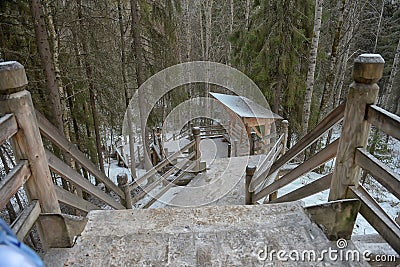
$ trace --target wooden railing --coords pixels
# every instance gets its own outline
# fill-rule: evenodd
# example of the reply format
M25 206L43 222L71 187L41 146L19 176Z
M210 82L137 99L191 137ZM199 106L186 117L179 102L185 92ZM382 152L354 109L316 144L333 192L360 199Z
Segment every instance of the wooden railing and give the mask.
M147 195L151 197L150 201L144 205L144 208L150 207L153 203L169 190L174 184L177 181L181 178L188 172L198 172L200 169L199 165L200 157L200 152L199 148L200 142L200 128L194 127L192 130L193 136L193 140L168 157L163 160L151 169L147 171L144 175L130 183L125 178L119 185L125 194L126 207L131 208L136 203L142 199ZM150 195L149 193L158 186L165 183L167 185L155 196ZM165 172L155 180L152 179L155 175L163 170L166 166L170 166L169 170ZM132 198L132 191L139 187L143 190ZM183 154L185 151L189 151L189 155L185 157L179 162L175 163ZM175 178L171 181L166 179L174 174ZM142 186L145 181L147 184Z
M311 131L297 142L294 146L272 163L268 171L259 172L255 166L248 166L246 173L246 204L253 204L264 198L264 203L277 203L298 200L329 189L329 201L333 201L351 198L358 199L361 203L360 213L395 250L400 254L400 227L379 205L359 182L360 176L360 168L369 173L378 182L400 200L400 176L366 151L367 141L371 124L400 141L400 117L393 114L375 105L379 89L376 83L382 76L384 60L378 55L361 55L356 59L353 71L353 77L354 81L350 87L346 103L341 105L334 110ZM340 138L332 142L316 154L274 182L268 184L271 175L279 171L279 169L314 143L327 131L343 119L342 132ZM334 172L325 175L317 180L300 188L275 199L268 199L269 195L299 178L306 173L320 166L336 156ZM260 176L265 179L268 185L258 190L253 184L259 184Z

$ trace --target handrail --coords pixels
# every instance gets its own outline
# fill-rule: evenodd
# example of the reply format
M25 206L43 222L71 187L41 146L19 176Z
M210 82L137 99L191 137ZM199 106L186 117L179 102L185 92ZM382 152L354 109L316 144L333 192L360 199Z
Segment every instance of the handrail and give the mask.
M345 107L345 102L337 107L324 118L313 130L308 133L302 138L291 148L271 166L270 170L268 174L269 175L273 173L285 164L302 152L311 145L327 131L332 128L332 127L343 119Z
M332 173L328 173L322 177L312 182L293 191L280 197L270 201L267 203L278 203L294 201L302 199L315 194L323 191L329 189L331 182L332 177Z
M400 175L396 173L372 155L362 148L357 148L355 156L355 160L356 164L362 168L370 174L390 192L400 200Z
M394 137L399 140L400 140L400 117L387 111L386 110L375 105L368 105L367 108L366 119L367 117L368 122L375 126L379 129Z
M1 145L8 139L17 133L18 129L18 125L15 116L12 114L6 114L0 118L0 145Z
M124 209L126 208L109 195L104 192L85 179L78 173L57 157L49 151L45 149L48 162L49 166L51 170L82 189L93 195L107 204L113 208L118 209Z
M176 152L165 159L148 171L142 176L136 180L132 181L129 185L131 191L132 190L138 187L140 183L153 176L158 171L162 168L166 166L173 161L178 158L181 153L186 150L194 146L195 144L195 140L193 140L186 145L181 149L177 151Z
M282 187L292 182L297 179L304 174L320 166L331 159L336 155L337 147L338 149L339 139L337 139L322 150L306 161L301 164L296 168L291 171L280 179L276 181L254 194L253 201L254 202L259 200Z
M264 180L265 174L266 176L269 171L269 169L283 148L282 142L284 137L284 134L282 134L275 144L268 153L267 155L254 174L250 183L250 187L249 188L250 192L253 192L261 181L261 179Z
M12 223L11 228L16 235L20 240L23 240L35 223L39 217L41 210L40 205L38 200L33 200L28 206L23 209L23 210L14 222Z
M21 186L29 179L31 175L31 171L29 167L29 164L27 160L21 160L0 182L0 210L4 208L13 195L15 195Z
M354 186L349 186L350 192L350 197L357 198L361 201L360 213L378 232L392 247L397 253L400 253L400 229L399 225L395 222L393 220L380 206L369 194L362 185L358 185L358 187Z
M105 184L105 186L113 191L123 199L125 196L123 191L117 186L103 173L98 169L96 165L85 156L74 144L70 142L61 134L59 130L48 121L40 112L36 111L36 115L40 131L42 134L58 147L67 153L84 168L89 171L92 175Z
M184 160L171 167L172 168L165 173L158 179L149 185L146 186L141 193L135 196L132 200L132 204L136 203L138 201L143 198L146 194L152 190L157 186L169 176L177 169L179 170L180 169L184 167L190 162L189 160L194 157L195 153L196 152L194 152L190 154L186 161Z
M74 194L66 190L65 190L58 186L54 186L59 201L60 202L71 207L78 209L85 212L88 212L92 210L99 210L100 208L94 204L82 198L78 197Z

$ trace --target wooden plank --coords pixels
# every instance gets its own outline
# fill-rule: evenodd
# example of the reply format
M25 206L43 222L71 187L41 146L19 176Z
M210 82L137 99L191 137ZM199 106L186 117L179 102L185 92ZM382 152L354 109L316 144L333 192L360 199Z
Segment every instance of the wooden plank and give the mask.
M393 114L386 110L375 105L368 105L367 111L367 115L366 115L368 122L369 122L381 130L399 140L400 140L400 117L395 114Z
M358 165L370 174L390 192L400 200L400 175L396 173L372 155L362 148L358 148L356 151L355 160L356 164Z
M171 181L154 197L142 208L148 208L150 207L166 193L171 187L175 186L175 182L176 182L183 177L187 173L184 171L182 171L178 176ZM194 161L192 164L188 166L188 169L193 169L196 165L196 163Z
M93 162L89 159L73 144L66 139L63 134L44 117L40 112L36 111L36 116L38 121L40 132L47 138L60 148L66 152L75 160L88 171L99 180L104 183L106 187L107 187L113 191L118 194L123 200L125 196L123 191L108 178L105 174L101 172Z
M327 131L333 127L334 125L342 120L344 115L345 103L343 103L336 108L325 117L313 130L308 133L302 138L291 148L271 166L269 173L270 174L274 172L295 157L302 152L311 145Z
M67 180L71 182L85 191L94 196L98 198L107 204L116 209L126 209L122 204L118 202L113 198L95 186L62 161L53 154L50 151L46 150L46 155L50 169Z
M41 210L40 205L38 200L33 200L28 206L24 208L24 209L14 222L12 223L11 228L14 233L15 233L19 240L23 240L25 237L29 232L37 220L41 212Z
M27 160L22 160L0 181L0 210L3 209L12 197L12 196L16 194L19 188L28 180L31 175L31 170L30 172L29 164Z
M147 185L144 189L143 187L143 191L137 195L132 199L132 204L136 203L138 201L144 197L160 183L163 181L165 181L167 177L168 177L177 169L181 169L191 161L187 160L184 160L179 162L175 165L169 170L165 173L158 179L149 185ZM187 158L189 159L193 158L193 157L195 154L195 152L194 152Z
M59 201L62 203L85 212L89 212L91 210L97 210L102 209L88 201L85 200L80 197L65 190L58 186L55 186L56 195L57 195Z
M362 215L377 231L392 247L396 252L400 254L400 227L396 223L380 206L368 193L360 184L357 188L354 186L349 187L350 197L358 198L361 202L360 212Z
M280 179L274 182L260 191L254 195L253 201L257 201L275 191L292 182L297 179L301 176L310 171L320 166L326 162L331 159L336 155L337 149L339 143L339 139L337 139L322 150L306 161L301 164L296 168L291 171Z
M17 133L18 129L18 125L16 121L15 116L12 114L6 114L0 118L0 145L1 145L8 139L12 136Z
M318 179L308 184L289 193L269 202L270 203L278 203L294 201L302 199L315 194L323 191L329 189L331 181L332 175L332 173L329 173Z
M140 183L141 183L155 174L164 167L171 163L179 157L183 152L184 151L194 146L195 142L194 140L193 140L181 149L177 151L167 158L165 159L148 171L142 176L136 180L135 180L129 184L130 188L130 190L132 190L138 187Z

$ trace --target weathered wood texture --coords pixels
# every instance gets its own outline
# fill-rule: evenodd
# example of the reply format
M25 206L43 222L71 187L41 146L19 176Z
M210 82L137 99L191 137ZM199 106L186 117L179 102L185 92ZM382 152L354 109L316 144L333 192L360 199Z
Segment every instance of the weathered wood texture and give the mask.
M382 76L384 61L382 57L376 54L368 55L363 54L356 58L353 70L353 76L354 82L350 85L344 117L342 132L340 138L338 151L330 189L329 200L336 200L346 198L347 187L353 185L357 186L359 182L360 169L355 162L355 157L356 149L361 147L366 148L370 128L370 124L366 119L365 121L367 105L375 104L377 99L379 88L376 83Z
M285 164L298 155L315 142L320 137L327 131L333 127L336 123L340 122L343 118L344 111L345 107L345 104L341 104L326 116L315 128L302 138L281 157L272 165L270 169L269 174L273 173Z
M364 149L358 148L355 155L355 163L366 171L371 175L389 191L399 199L400 199L400 175L396 173Z
M16 134L18 130L18 126L15 118L13 114L6 114L0 118L0 145L1 145L8 139L15 134Z
M100 208L90 202L83 199L77 195L76 195L65 190L58 186L55 186L55 190L59 201L64 204L69 206L80 210L85 212L89 212L91 210L99 210Z
M330 174L325 175L317 180L314 181L287 194L275 199L270 201L269 203L278 203L294 201L302 199L315 194L323 191L327 189L329 189L331 181L332 175L332 173L328 173Z
M29 168L29 164L27 160L22 160L0 181L0 210L3 209L12 197L12 196L16 194L19 188L28 180L31 175L31 172Z
M75 185L79 187L83 190L96 197L107 204L116 209L125 209L125 207L120 203L116 201L112 197L101 190L95 186L86 179L84 178L73 169L53 154L50 151L46 150L46 154L48 162L50 169L67 180L71 182Z
M396 252L400 254L400 228L395 221L390 218L387 214L380 206L368 193L361 185L357 187L353 186L350 187L350 197L354 197L360 199L361 203L360 213L378 232L392 247Z
M250 184L252 180L254 174L256 170L256 166L254 166L250 165L246 167L245 188L245 205L249 205L253 204L253 198L254 192L250 191Z
M329 160L333 158L336 154L337 149L339 141L340 140L336 140L330 144L322 150L306 161L304 162L284 176L263 189L254 195L253 201L257 201L264 197L268 196L269 194L290 183L297 179L306 173L320 166Z
M60 131L47 120L43 115L36 111L36 116L39 124L39 128L42 134L57 146L66 152L83 167L99 180L104 183L106 187L110 189L116 193L122 198L124 198L124 192L119 188L102 172L98 169L96 165L92 162L72 143L67 140Z
M144 174L144 175L129 184L130 188L130 190L132 190L138 187L140 183L151 177L164 167L173 162L185 151L193 147L195 143L195 141L193 140L182 148L167 158L162 161Z
M19 240L23 240L25 237L30 231L33 226L36 222L39 217L41 210L39 203L37 200L33 200L28 206L24 208L24 209L13 223L12 222L11 228L18 238Z
M399 140L400 140L400 117L385 110L375 105L369 105L367 109L367 121L381 130L394 137Z
M20 130L12 138L14 145L14 152L17 159L28 159L32 174L30 179L26 183L26 191L29 198L39 200L43 212L61 213L60 207L58 201L54 188L50 172L48 167L43 145L38 126L30 93L23 88L27 83L25 72L23 66L15 62L5 62L0 64L0 94L15 93L9 94L4 98L0 98L0 113L4 114L13 113L17 121Z

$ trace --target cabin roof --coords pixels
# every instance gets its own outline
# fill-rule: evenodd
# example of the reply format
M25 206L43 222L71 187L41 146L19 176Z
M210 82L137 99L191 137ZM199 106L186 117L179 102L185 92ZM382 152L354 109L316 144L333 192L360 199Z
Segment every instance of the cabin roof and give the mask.
M230 95L210 92L210 96L211 95L225 106L242 118L250 118L269 119L273 119L277 120L279 119L283 119L282 117L274 113L269 109L265 108L251 100L245 97L241 96Z

